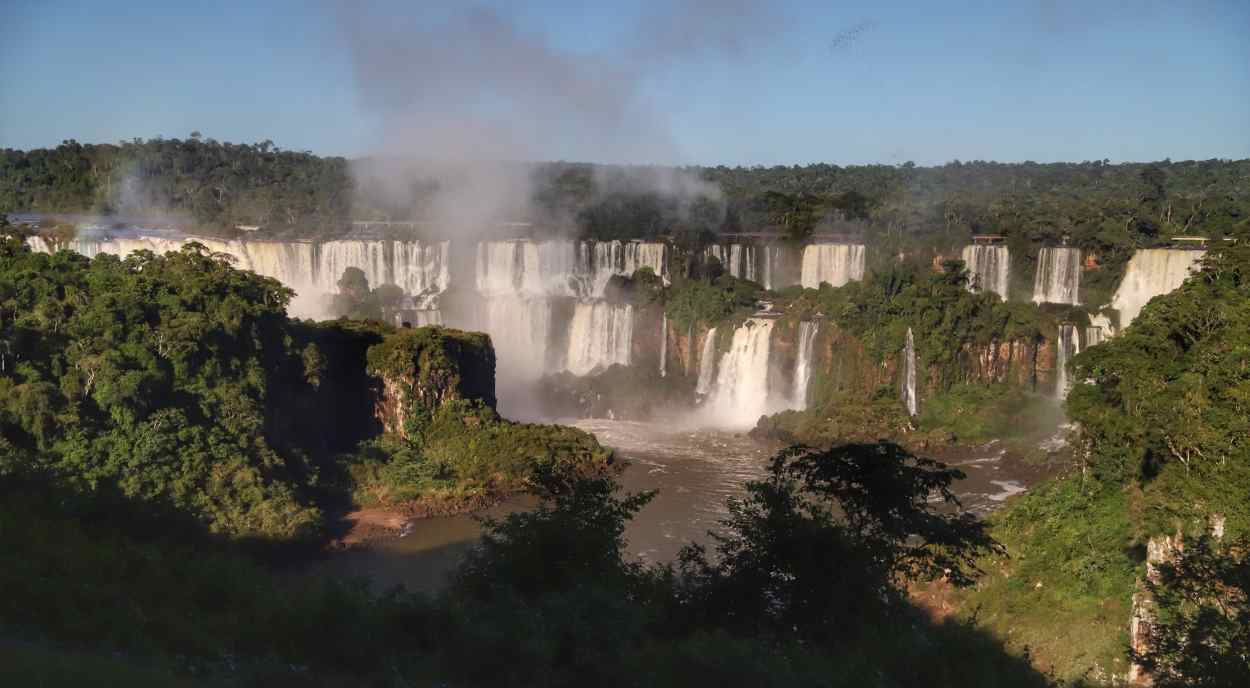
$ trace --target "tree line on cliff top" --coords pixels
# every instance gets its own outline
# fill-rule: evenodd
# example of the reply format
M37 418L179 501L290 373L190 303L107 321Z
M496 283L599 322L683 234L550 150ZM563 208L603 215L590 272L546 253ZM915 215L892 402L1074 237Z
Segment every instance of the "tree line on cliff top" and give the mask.
M534 191L523 207L504 209L499 221L530 221L587 237L607 239L675 235L693 243L722 232L779 231L799 239L817 230L889 237L923 236L928 240L962 244L972 233L1005 233L1035 244L1057 243L1066 237L1077 246L1103 252L1148 244L1169 236L1196 232L1245 237L1250 229L1250 160L1201 161L1038 163L953 162L933 167L903 165L734 167L632 168L558 162L518 165L518 173L529 177ZM83 144L71 139L52 149L0 150L0 210L170 216L205 228L222 230L238 224L265 226L272 232L308 237L342 233L350 220L426 220L440 183L419 174L391 181L385 191L371 181L358 182L351 171L356 161L280 149L270 141L253 144L221 143L196 132L186 139L136 139L115 144ZM690 179L680 194L663 191L667 186L640 182L658 171Z

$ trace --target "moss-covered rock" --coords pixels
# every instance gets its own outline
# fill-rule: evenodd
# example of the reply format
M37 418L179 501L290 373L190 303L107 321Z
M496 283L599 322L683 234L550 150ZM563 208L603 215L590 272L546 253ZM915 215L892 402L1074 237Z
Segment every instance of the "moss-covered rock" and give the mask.
M369 348L367 355L368 372L382 380L383 391L375 406L376 414L387 432L409 438L419 431L413 424L424 424L444 405L453 401L477 401L493 410L496 403L494 383L495 354L488 335L434 326L415 329L402 329L388 336L380 343Z

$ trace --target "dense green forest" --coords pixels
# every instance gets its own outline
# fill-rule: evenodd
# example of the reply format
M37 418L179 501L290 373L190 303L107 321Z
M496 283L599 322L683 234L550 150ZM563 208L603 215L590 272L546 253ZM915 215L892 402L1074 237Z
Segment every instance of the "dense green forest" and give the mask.
M338 321L316 324L288 319L284 311L293 292L276 281L235 268L197 243L163 257L145 251L126 257L34 253L9 232L0 239L0 476L44 477L88 498L135 500L181 514L210 531L236 537L314 540L324 532L327 511L348 509L352 501L420 498L458 500L519 489L536 467L561 462L603 466L611 457L589 434L567 428L510 423L494 413L494 353L486 336L443 329L423 330L420 338L375 321ZM440 359L442 376L419 385L390 352L397 349L409 357L408 367ZM374 413L379 399L389 400L392 416L407 419L390 427ZM392 400L382 392L388 386L402 390L418 385Z
M531 221L543 227L598 238L643 238L671 234L692 242L718 232L779 231L798 238L820 230L867 235L875 242L898 243L919 235L927 243L963 244L971 233L1005 233L1021 244L1053 244L1065 239L1117 261L1122 250L1185 233L1244 236L1250 231L1250 161L1219 160L1113 164L1104 160L1078 163L1034 163L954 162L935 167L904 165L645 168L563 163L517 164L508 172L528 179L532 188L528 201L501 209L500 221ZM268 141L257 144L224 144L196 134L185 140L160 138L108 144L65 143L53 149L0 151L0 208L10 211L111 213L171 217L209 229L227 229L237 224L262 225L273 231L312 236L344 232L350 220L431 221L432 198L443 189L439 181L403 166L391 173L387 160L349 160L281 150Z

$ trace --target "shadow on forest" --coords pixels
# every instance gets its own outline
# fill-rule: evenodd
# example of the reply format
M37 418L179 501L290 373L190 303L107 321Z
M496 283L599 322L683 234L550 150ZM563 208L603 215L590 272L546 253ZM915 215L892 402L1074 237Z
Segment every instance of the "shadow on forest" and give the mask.
M304 543L217 538L183 512L110 494L87 496L36 482L8 480L0 485L0 545L15 564L0 569L0 583L8 593L0 603L0 624L35 642L135 658L177 658L187 672L213 674L224 655L241 664L269 665L275 657L317 674L372 676L383 666L402 667L404 674L471 685L765 685L1042 686L1054 684L984 630L949 619L936 622L915 606L885 622L856 624L861 630L832 646L806 649L801 642L714 627L663 629L664 614L611 581L589 578L527 600L508 592L487 598L459 597L445 590L435 597L382 590L422 569L448 571L472 548L476 538L469 536L410 551L377 548L337 554L308 566L316 551ZM339 575L367 574L383 585L338 582ZM426 593L438 587L438 574L417 585Z

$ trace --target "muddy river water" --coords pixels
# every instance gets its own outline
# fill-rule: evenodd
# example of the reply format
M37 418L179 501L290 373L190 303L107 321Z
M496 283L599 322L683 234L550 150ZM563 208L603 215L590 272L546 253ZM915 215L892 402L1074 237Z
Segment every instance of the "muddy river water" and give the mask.
M602 444L613 448L627 466L619 480L626 491L659 490L655 498L633 519L626 531L628 553L646 562L673 561L681 547L690 541L707 542L707 533L727 514L726 499L743 494L744 483L763 476L768 460L781 446L754 440L745 435L725 431L677 428L654 423L593 419L568 422L596 435ZM318 569L333 575L368 578L377 590L402 585L411 590L435 591L480 535L480 525L474 517L467 515L412 521L404 536L375 540L366 547L332 554ZM985 515L1011 496L1024 491L1051 471L1046 461L1027 460L996 441L979 446L950 448L927 454L964 471L968 478L957 483L955 490L965 508ZM518 498L489 511L495 516L527 507L533 502ZM1051 443L1060 447L1057 437Z

